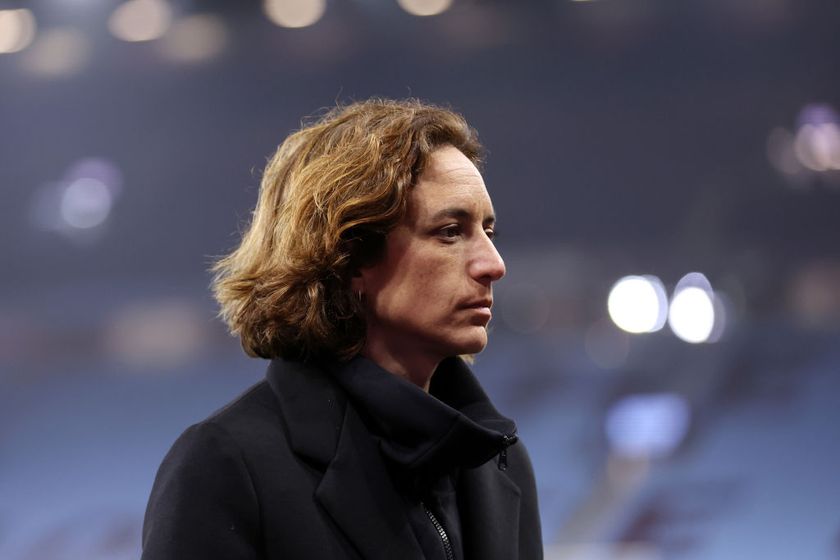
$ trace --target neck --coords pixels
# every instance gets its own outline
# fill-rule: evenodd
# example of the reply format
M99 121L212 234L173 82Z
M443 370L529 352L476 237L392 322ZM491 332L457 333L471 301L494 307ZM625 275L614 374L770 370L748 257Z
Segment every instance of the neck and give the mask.
M384 344L367 341L361 354L389 372L416 385L428 393L431 379L441 360L435 359L416 351L412 352L401 349L394 349Z

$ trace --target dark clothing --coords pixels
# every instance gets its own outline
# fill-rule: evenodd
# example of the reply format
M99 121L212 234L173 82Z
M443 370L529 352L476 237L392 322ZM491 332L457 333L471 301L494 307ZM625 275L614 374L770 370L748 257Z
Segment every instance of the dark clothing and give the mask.
M457 560L527 560L543 558L533 474L525 447L514 438L515 424L497 412L461 359L445 360L433 377L429 394L360 357L346 364L326 366L274 360L264 381L206 420L193 426L178 439L161 465L147 508L143 534L143 560L238 559L382 559L445 559L448 555L434 518L443 530Z

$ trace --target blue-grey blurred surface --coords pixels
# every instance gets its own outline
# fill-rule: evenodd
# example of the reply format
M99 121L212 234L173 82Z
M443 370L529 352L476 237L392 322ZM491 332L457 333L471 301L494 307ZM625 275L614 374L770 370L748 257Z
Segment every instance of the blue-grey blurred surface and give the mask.
M535 462L547 557L577 559L840 559L840 36L840 5L830 0L691 0L504 1L500 0L331 0L314 24L294 29L273 24L265 3L185 0L0 0L0 560L138 559L143 511L157 466L177 435L262 377L266 363L246 357L216 318L207 269L216 257L233 248L255 202L261 167L277 145L308 116L341 102L374 96L419 98L457 108L477 129L488 151L484 174L499 217L499 245L509 273L497 286L490 345L473 366L499 409L514 418ZM641 335L620 330L606 303L614 283L626 276L656 276L673 316L666 324L664 307ZM704 343L684 341L706 307L690 307L680 322L679 291L698 285L714 304L714 328ZM647 312L639 297L626 302L636 320ZM437 4L443 13L422 17L408 12ZM117 37L141 29L151 40L132 42Z

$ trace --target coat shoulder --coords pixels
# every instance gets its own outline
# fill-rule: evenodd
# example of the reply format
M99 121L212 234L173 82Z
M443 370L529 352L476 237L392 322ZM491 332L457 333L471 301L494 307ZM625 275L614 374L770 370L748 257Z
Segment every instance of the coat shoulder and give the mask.
M269 385L264 379L246 390L240 395L221 408L215 411L197 425L208 424L214 424L232 433L239 431L244 426L262 425L266 423L276 425L280 416L280 406Z

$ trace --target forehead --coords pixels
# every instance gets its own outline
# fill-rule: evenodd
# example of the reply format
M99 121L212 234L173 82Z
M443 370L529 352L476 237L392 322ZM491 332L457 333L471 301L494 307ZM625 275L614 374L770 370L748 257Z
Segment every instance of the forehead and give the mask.
M455 206L480 214L482 218L493 213L492 203L481 175L473 163L459 150L451 146L445 146L433 151L425 168L418 178L417 182L411 193L412 212L418 219L444 208Z

